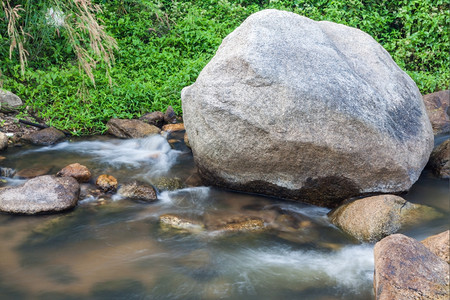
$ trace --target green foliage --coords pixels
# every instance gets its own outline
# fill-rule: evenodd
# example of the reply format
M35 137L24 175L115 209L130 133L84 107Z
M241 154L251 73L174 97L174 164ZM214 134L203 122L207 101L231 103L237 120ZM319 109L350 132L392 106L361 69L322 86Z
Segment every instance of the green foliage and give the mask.
M40 29L48 31L39 43L40 47L29 56L29 64L23 77L20 73L20 63L16 57L8 58L9 45L4 25L0 25L0 69L3 73L3 87L17 94L26 101L30 111L47 120L48 124L80 134L105 132L105 122L112 117L127 118L138 117L147 111L164 110L171 104L177 112L181 113L180 93L182 88L193 83L202 69L212 57L223 39L252 13L267 8L275 8L291 11L318 20L327 20L356 27L370 34L388 50L397 64L415 80L422 94L449 88L450 73L449 49L450 5L444 0L404 0L398 1L376 0L309 0L270 0L242 0L238 1L224 0L186 1L166 0L157 2L142 0L97 0L103 9L97 16L103 23L108 33L116 39L119 48L115 53L116 61L110 73L114 83L110 87L104 65L92 70L96 80L96 87L77 69L76 59L70 46L54 29L45 26Z

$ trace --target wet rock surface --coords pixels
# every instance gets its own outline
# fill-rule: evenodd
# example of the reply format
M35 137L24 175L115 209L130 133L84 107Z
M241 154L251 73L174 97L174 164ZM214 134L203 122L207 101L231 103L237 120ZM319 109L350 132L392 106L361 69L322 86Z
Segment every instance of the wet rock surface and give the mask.
M325 21L319 22L291 13L274 10L264 10L252 15L223 41L215 56L201 72L195 83L182 91L183 119L197 166L205 183L241 191L260 193L335 208L344 199L369 193L390 193L408 190L418 178L433 148L433 132L419 91L412 79L398 67L386 51L368 35L357 29Z
M185 130L184 124L182 123L178 123L176 124L167 124L162 127L162 131L168 132L181 131Z
M442 144L435 148L431 154L430 159L428 165L433 171L435 175L441 178L445 179L450 178L450 139L448 139L442 143Z
M185 186L181 179L176 177L172 178L166 177L161 177L152 180L152 184L159 190L162 191L166 190L171 191L184 188Z
M119 119L113 118L108 121L107 125L108 133L116 137L125 139L132 138L142 138L148 136L148 135L159 134L161 130L157 127L153 125L148 124L142 121L130 119Z
M118 193L123 197L133 200L141 201L146 202L153 202L157 200L157 195L155 189L151 185L136 181L124 184L119 188Z
M420 242L432 252L443 260L450 264L449 252L450 250L450 230L446 231L436 235L431 236Z
M18 177L30 179L28 178L34 178L39 176L46 175L50 172L51 168L52 167L42 166L40 167L34 167L23 169L20 170L16 172L16 174Z
M91 173L87 167L78 163L74 163L69 165L65 167L56 174L56 176L61 177L72 177L74 178L80 183L88 182L91 178Z
M444 90L422 96L427 110L427 113L430 120L435 134L441 134L450 132L450 108L449 110L450 102L450 90Z
M255 216L225 213L222 214L218 213L209 213L204 216L206 228L212 231L237 232L244 232L261 231L266 228L265 223L263 218Z
M47 128L43 129L36 131L26 134L22 137L22 140L37 145L52 145L64 139L65 138L65 134L57 129L52 127Z
M161 226L165 229L170 228L184 230L190 232L200 232L204 230L204 224L201 222L184 216L173 214L164 214L159 217L159 219Z
M403 299L440 299L445 300L449 298L449 267L448 263L441 259L419 242L401 234L394 234L383 239L376 244L374 250L375 266L374 283L375 297L380 300Z
M356 200L341 206L329 213L330 222L337 226L350 235L362 241L374 242L396 232L403 226L409 226L423 220L422 217L433 217L434 209L421 205L413 204L398 196L392 195L380 195Z
M95 183L96 185L101 191L106 192L114 192L116 191L118 186L118 182L116 178L110 175L105 174L101 174L97 179Z
M0 190L0 211L19 214L30 214L56 212L63 211L75 207L78 201L79 191L80 190L78 182L74 179L70 177L57 177L49 175L45 175L31 179L22 185L2 188Z

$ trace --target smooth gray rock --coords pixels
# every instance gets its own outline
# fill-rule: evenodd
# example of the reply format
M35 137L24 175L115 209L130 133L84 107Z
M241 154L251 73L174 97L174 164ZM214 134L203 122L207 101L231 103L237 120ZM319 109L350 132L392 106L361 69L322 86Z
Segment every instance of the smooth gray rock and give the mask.
M44 175L29 180L22 185L2 188L0 190L0 211L11 213L24 214L33 214L47 212L57 212L66 210L75 207L77 203L80 189L78 182L73 177L57 177L49 175Z
M390 193L408 190L418 178L427 161L433 146L433 133L420 92L410 77L398 67L387 52L372 37L357 29L325 21L317 22L293 13L275 10L265 10L252 15L223 41L216 54L202 71L194 84L182 90L183 119L198 169L205 183L243 191L260 193L332 207L349 197L369 193Z
M21 99L16 95L11 92L6 90L0 89L0 105L5 105L9 107L17 107L23 105L23 103Z

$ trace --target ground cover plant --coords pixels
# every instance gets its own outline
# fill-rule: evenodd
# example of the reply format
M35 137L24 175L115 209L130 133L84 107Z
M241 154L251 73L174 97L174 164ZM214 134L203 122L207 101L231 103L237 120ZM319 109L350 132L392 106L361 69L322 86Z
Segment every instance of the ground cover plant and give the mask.
M105 132L105 123L112 117L125 118L135 118L148 111L163 110L170 104L181 114L180 92L183 87L193 83L201 70L212 57L224 37L232 31L251 14L266 8L275 8L294 12L316 20L327 20L359 28L371 35L390 53L399 66L413 78L423 94L449 88L450 75L449 40L450 16L450 4L443 0L404 0L398 1L376 0L320 0L268 1L242 0L238 1L218 0L193 1L99 0L93 1L81 0L23 1L0 0L0 86L17 94L26 102L21 113L37 116L48 124L71 132L76 135ZM102 51L97 52L90 33L95 29L100 36L96 41ZM90 13L86 15L76 6L91 5L83 11ZM16 36L10 31L13 22ZM13 16L8 7L16 9ZM64 22L69 22L72 26L64 26ZM93 29L88 24L98 26Z

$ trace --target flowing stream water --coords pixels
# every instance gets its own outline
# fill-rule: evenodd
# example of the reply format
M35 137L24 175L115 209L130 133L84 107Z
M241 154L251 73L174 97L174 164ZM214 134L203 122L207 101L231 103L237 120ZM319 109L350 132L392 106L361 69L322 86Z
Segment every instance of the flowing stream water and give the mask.
M172 191L159 191L157 203L135 202L121 197L85 196L74 210L60 214L29 216L0 215L0 299L373 299L373 244L359 243L329 223L327 217L328 209L256 195L237 193L204 186L195 185ZM144 139L122 140L99 137L69 141L47 147L30 146L8 149L3 155L1 166L21 170L35 168L52 175L70 163L81 163L90 169L94 178L103 173L115 176L120 183L135 180L151 183L160 178L176 178L187 184L195 177L195 168L191 152L182 142L174 143L173 149L163 137L154 136ZM160 227L159 216L166 213L187 214L194 218L214 220L235 215L260 216L275 223L284 216L293 217L300 225L291 227L282 223L261 232L222 234L207 231L194 233ZM439 180L426 170L405 198L411 202L429 205L442 213L442 217L402 230L405 234L420 240L448 229L449 195L449 180ZM21 184L25 180L16 177L4 179L3 185Z

